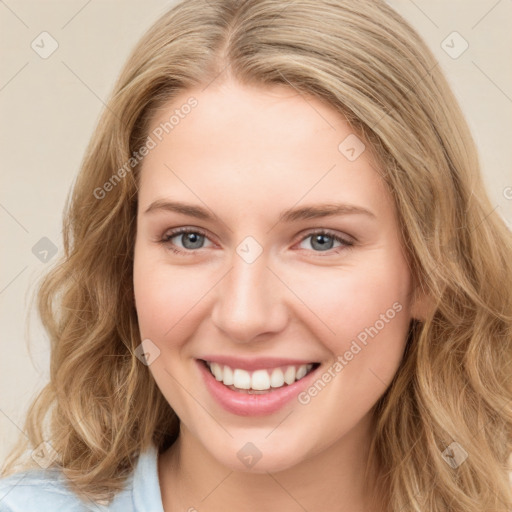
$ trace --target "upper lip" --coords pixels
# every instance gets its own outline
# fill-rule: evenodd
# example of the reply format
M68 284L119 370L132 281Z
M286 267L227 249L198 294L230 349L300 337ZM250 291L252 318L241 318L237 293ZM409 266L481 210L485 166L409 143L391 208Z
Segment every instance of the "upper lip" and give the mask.
M248 371L254 371L260 369L267 369L276 368L284 366L299 366L309 364L314 364L315 360L302 360L286 358L263 357L247 358L242 358L231 356L224 356L209 355L199 358L205 361L217 363L221 365L226 365L233 369L242 369Z

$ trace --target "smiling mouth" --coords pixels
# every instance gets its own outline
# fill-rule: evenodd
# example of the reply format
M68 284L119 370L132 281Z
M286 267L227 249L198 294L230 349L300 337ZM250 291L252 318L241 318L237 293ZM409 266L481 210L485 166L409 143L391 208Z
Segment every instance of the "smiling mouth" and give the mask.
M227 365L223 365L213 362L201 360L218 382L222 382L225 386L234 391L249 394L262 394L271 392L289 386L300 380L313 371L321 364L319 363L312 363L300 365L287 365L279 367L267 369L260 369L253 371L248 371L243 369L233 368Z

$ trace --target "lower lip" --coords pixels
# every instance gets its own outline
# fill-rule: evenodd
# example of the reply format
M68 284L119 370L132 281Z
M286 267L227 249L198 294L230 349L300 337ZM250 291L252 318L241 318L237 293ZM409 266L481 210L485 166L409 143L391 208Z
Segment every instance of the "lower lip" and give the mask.
M296 397L302 391L309 386L316 373L318 367L301 379L290 385L275 389L264 394L250 394L242 392L233 391L221 382L216 380L204 362L200 360L196 360L205 383L212 396L223 408L232 413L241 416L258 416L271 414L279 410Z

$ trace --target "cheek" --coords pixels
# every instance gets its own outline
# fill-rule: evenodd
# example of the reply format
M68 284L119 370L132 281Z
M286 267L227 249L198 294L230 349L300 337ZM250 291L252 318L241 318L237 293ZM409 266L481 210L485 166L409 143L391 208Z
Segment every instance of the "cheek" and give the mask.
M363 271L354 268L352 272L339 271L339 277L329 280L316 280L316 287L304 280L302 294L307 290L316 290L307 294L309 307L318 314L334 333L327 331L324 325L314 332L332 355L332 360L327 363L317 381L299 397L299 402L305 405L307 413L312 417L322 420L324 425L330 425L324 433L326 438L335 439L343 432L349 431L356 421L366 415L387 389L398 369L404 351L410 320L408 299L409 285L409 273L398 270L396 266L390 265L388 271L384 272L382 267L376 266L370 271Z
M200 310L199 304L213 284L212 272L207 270L202 271L193 265L187 266L172 266L165 262L165 255L156 256L148 250L136 248L134 266L134 290L138 319L142 337L154 338L156 343L166 338L170 340L180 331L182 336L187 334L183 331L194 318L194 313Z
M385 266L374 265L369 268L357 267L350 268L330 269L326 272L314 271L302 274L299 279L295 279L293 286L298 296L303 297L304 301L325 325L337 335L349 332L352 334L351 329L368 323L372 324L379 319L380 314L384 313L398 301L404 310L408 307L408 298L410 286L409 274L393 265ZM293 282L293 275L288 275L289 282Z
M347 366L342 372L351 375L350 379L362 379L361 370L371 369L387 383L396 370L402 356L410 321L410 276L407 265L398 252L380 258L374 258L370 264L324 269L302 274L300 278L295 280L294 290L299 297L304 297L309 310L314 313L308 325L314 332L314 334L331 353L334 360L338 356L343 356ZM293 276L289 275L287 283L291 283Z

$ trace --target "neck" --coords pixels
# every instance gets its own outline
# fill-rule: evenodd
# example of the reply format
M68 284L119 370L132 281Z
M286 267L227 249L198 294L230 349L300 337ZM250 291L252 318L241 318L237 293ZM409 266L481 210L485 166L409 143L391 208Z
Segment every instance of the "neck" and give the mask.
M371 436L371 417L368 416L334 445L323 447L313 455L307 456L298 464L278 472L238 472L221 465L193 435L188 429L180 425L180 435L174 444L159 457L158 466L164 512L174 512L180 510L207 510L211 512L224 512L228 510L243 510L247 512L292 512L303 511L372 512L375 508L371 490L375 488L376 472L373 468L365 475Z

